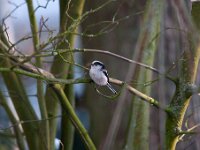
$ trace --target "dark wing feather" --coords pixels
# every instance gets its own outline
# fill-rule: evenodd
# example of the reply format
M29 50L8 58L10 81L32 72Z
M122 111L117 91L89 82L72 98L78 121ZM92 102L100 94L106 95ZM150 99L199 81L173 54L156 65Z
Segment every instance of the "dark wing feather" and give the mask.
M108 83L109 83L109 79L108 74L106 69L102 69L103 72L108 79Z

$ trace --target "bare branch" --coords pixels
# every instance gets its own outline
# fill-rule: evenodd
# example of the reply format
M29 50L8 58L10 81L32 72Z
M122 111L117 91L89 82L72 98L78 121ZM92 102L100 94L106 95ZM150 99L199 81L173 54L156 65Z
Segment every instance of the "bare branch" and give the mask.
M55 119L62 117L64 115L56 115L58 116L50 117L45 119L35 120L30 120L20 121L16 123L4 128L0 128L0 131L5 131L10 129L16 126L18 126L22 124L26 124L35 122L39 122L48 120Z
M42 72L38 74L38 71L33 68L33 69L26 70L22 70L17 68L12 69L8 68L0 68L0 72L15 72L19 74L21 74L32 77L33 78L44 80L50 83L68 84L88 83L92 82L90 78L86 78L70 79L57 79L52 76L49 76L50 73L47 74L43 72L47 72L45 71L40 71ZM127 84L126 83L126 88L133 94L137 96L143 100L158 108L165 110L165 109L160 106L158 101L157 101L153 98L148 96L141 92L137 90L131 86ZM110 78L110 82L120 86L125 84L124 82L116 79ZM44 73L45 74L40 74L43 73ZM22 69L24 69L23 67ZM29 72L30 71L32 72Z

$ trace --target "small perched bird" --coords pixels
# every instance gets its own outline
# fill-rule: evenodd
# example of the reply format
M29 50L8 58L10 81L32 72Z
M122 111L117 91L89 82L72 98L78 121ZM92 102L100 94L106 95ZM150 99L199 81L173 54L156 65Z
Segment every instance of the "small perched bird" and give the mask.
M98 61L97 62L96 60L92 62L89 72L89 74L91 78L97 85L102 86L107 86L114 94L118 94L117 93L112 87L109 83L109 79L107 71L105 68L105 66L102 62Z

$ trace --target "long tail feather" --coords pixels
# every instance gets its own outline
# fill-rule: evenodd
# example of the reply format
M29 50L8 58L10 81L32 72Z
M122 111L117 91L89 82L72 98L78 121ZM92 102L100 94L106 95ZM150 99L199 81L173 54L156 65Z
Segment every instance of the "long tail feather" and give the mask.
M109 83L107 83L107 87L115 94L117 94L117 93L112 87Z

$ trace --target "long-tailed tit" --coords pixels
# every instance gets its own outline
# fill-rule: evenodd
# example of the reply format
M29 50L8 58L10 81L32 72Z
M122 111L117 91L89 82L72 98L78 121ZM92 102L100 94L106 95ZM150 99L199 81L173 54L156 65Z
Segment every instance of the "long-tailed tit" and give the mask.
M109 83L109 79L107 71L105 68L105 66L102 62L98 61L96 61L96 60L92 62L91 67L89 71L89 74L91 78L97 85L102 86L107 86L114 94L118 94L117 93L112 87Z

